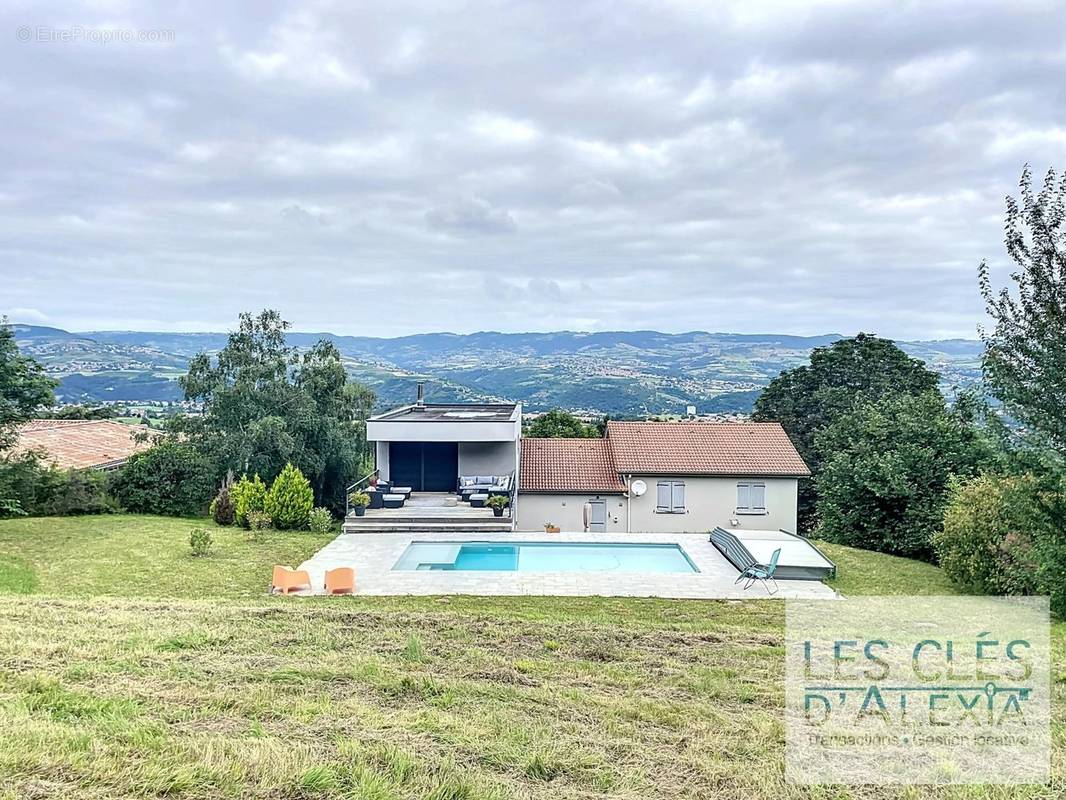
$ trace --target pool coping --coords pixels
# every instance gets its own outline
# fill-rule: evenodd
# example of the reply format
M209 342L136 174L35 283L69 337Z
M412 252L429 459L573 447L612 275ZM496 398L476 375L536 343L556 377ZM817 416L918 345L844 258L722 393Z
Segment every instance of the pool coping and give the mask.
M481 533L416 533L342 534L299 566L309 572L316 594L320 594L326 568L352 567L356 574L356 592L360 595L444 595L459 594L505 596L605 596L710 599L766 599L766 590L757 585L746 591L736 584L737 571L710 542L708 534L648 534L578 533L540 534L533 532ZM678 544L698 571L694 573L566 572L426 571L391 569L412 541L509 543ZM832 599L838 594L822 582L806 580L780 580L776 598Z

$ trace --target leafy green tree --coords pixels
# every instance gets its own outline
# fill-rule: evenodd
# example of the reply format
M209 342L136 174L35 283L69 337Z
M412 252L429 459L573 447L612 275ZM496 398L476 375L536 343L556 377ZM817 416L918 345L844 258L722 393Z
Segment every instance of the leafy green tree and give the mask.
M864 398L816 435L815 443L822 467L816 481L818 498L819 534L829 541L914 558L933 560L933 536L941 527L949 487L954 479L974 476L983 467L993 462L994 455L981 431L960 415L948 410L940 392L933 389L917 395L890 395L878 400Z
M800 528L809 530L814 526L817 497L816 480L822 466L821 454L815 444L816 435L853 408L858 400L876 401L885 397L922 394L938 386L938 376L918 360L908 356L890 340L862 332L854 337L840 340L827 347L816 348L811 354L810 364L784 371L767 386L755 401L753 420L780 422L812 472L814 481L801 481L799 496Z
M231 500L234 506L234 514L236 523L245 528L251 528L249 514L253 512L263 512L265 507L267 488L257 473L250 479L246 474L230 488L229 492Z
M54 403L54 389L58 382L45 375L43 367L32 358L20 354L16 343L13 329L5 317L0 320L0 450L7 448L14 442L18 425L30 419L41 409Z
M309 516L314 506L314 495L311 485L299 469L290 463L286 465L271 486L266 496L265 511L271 518L275 527L280 530L291 529L304 529L308 526Z
M1004 402L1011 414L1043 436L1062 454L1066 454L1066 226L1066 176L1057 183L1055 170L1049 170L1040 191L1034 194L1031 172L1027 164L1020 180L1021 204L1011 197L1006 198L1005 242L1008 254L1017 267L1011 276L1017 291L1013 294L1006 288L994 290L988 265L983 261L979 269L980 290L994 324L992 331L981 331L985 343L984 368L986 379L994 395Z
M271 480L291 461L310 479L318 504L338 509L344 508L344 489L365 467L369 459L364 427L375 397L368 387L349 381L336 346L323 340L302 354L286 344L285 333L289 326L276 311L266 310L256 316L241 313L239 326L215 359L201 353L192 360L188 374L180 381L188 399L203 403L203 416L179 421L176 425L214 462L216 478L228 472L257 473Z
M531 420L526 424L523 435L533 438L600 438L602 434L595 425L586 423L571 413L561 409L553 409Z
M192 516L202 514L209 504L215 485L210 466L203 454L190 444L173 440L165 440L144 451L131 456L113 481L112 490L115 496L129 512L175 516Z

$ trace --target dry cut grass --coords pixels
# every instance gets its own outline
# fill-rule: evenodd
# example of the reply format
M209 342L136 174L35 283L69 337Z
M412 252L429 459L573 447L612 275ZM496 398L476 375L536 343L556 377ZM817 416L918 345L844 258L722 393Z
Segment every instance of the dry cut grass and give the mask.
M1026 789L804 789L783 779L782 606L778 601L720 602L529 598L313 599L265 600L254 603L8 597L0 600L0 797L7 798L428 798L442 800L509 798L1047 798L1062 798L1066 784ZM1057 687L1056 774L1062 776L1064 684L1061 668Z

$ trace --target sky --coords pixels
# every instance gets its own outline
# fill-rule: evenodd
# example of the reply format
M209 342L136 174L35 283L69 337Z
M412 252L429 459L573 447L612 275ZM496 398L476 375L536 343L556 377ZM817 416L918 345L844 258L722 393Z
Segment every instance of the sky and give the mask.
M1066 169L1066 6L1049 2L757 2L302 2L9 2L0 12L0 311L13 321L79 330L227 330L241 311L277 307L297 330L383 336L435 331L655 330L848 334L863 330L904 339L974 337L984 315L975 272L985 258L1001 281L1009 271L1002 243L1004 196L1015 192L1022 167Z

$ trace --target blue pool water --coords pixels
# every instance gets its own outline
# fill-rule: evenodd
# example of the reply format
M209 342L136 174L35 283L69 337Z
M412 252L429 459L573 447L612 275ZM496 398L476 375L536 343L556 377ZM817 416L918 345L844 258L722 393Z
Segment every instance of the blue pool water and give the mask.
M577 572L610 571L640 573L692 573L698 571L681 547L676 544L567 543L537 542L491 543L473 542L412 542L394 566L394 570L510 571L531 572Z

